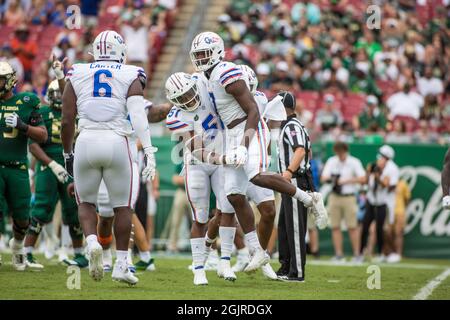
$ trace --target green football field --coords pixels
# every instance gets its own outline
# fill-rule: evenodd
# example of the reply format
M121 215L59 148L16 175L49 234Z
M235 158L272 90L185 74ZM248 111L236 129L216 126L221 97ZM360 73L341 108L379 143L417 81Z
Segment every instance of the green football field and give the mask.
M403 299L412 299L418 294L420 298L435 299L450 299L450 262L441 260L419 260L405 259L402 263L394 265L383 264L379 265L379 273L367 273L374 268L366 264L358 266L346 265L333 265L326 259L309 262L307 266L307 280L303 283L287 283L265 279L260 272L249 274L237 273L238 279L233 283L218 278L214 272L208 272L209 286L195 287L192 283L192 274L187 267L191 261L185 257L159 257L156 261L157 270L153 272L138 273L139 283L134 287L112 281L110 273L105 274L105 278L100 282L95 282L89 277L86 269L80 271L80 289L68 289L76 284L72 274L67 274L67 267L51 261L45 263L44 258L39 256L46 268L42 271L30 271L18 272L13 270L10 261L10 255L2 254L3 264L0 268L0 300L9 299L153 299L221 299L225 300L236 299ZM379 275L380 288L368 289L368 284L374 286L374 275ZM273 263L274 268L278 267L278 263Z

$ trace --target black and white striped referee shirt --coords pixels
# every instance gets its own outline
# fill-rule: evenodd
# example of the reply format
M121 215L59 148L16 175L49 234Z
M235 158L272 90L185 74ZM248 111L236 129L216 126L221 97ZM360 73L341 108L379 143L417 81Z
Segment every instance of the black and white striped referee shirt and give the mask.
M297 119L295 114L287 116L287 120L282 123L281 128L280 136L278 144L279 171L280 173L285 172L293 157L295 150L300 147L305 149L305 156L300 165L297 173L305 173L310 167L310 139L306 129L301 122Z

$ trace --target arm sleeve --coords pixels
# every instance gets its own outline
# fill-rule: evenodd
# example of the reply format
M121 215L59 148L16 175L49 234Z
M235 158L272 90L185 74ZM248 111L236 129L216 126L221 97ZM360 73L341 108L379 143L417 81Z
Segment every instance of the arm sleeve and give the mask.
M137 136L141 142L144 150L147 148L152 146L149 126L148 123L145 111L145 107L144 100L143 96L131 96L127 98L127 108L130 116L130 120L133 127L135 131Z

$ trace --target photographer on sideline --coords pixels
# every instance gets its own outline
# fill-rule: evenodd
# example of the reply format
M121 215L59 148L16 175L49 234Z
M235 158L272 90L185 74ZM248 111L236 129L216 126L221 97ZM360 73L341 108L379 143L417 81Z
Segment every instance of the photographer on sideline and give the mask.
M362 255L367 243L370 226L375 219L376 227L376 231L377 247L378 253L382 256L384 237L383 230L389 205L390 195L394 190L399 178L399 171L397 166L392 160L395 154L393 148L385 144L379 149L376 162L368 165L367 174L368 184L368 188L366 212L363 221L360 254Z
M348 145L343 142L336 142L332 149L336 155L328 159L324 167L321 177L321 183L330 183L334 186L328 200L328 210L331 222L333 244L335 251L335 257L332 259L337 262L345 262L343 251L343 238L341 230L341 222L344 220L348 230L353 252L353 262L359 262L359 239L357 217L357 203L356 194L359 188L358 184L364 184L366 179L366 174L360 160L350 155L348 151Z

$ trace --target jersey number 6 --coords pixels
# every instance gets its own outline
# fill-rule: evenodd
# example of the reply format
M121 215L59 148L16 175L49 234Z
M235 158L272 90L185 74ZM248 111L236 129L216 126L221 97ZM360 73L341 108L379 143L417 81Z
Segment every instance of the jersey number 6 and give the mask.
M104 97L111 98L112 94L112 89L108 82L108 79L111 79L113 76L111 71L102 69L103 70L98 70L94 75L94 85L93 96L96 97Z

